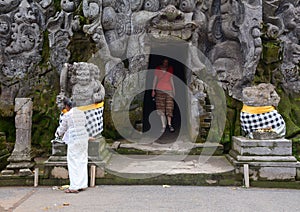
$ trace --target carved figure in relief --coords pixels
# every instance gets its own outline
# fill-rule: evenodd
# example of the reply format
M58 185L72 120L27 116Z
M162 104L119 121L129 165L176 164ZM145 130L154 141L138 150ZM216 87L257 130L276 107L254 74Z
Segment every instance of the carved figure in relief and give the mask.
M282 61L281 69L281 73L283 76L282 82L285 90L291 93L299 93L300 91L299 63L300 59L300 47L299 42L300 38L299 34L300 30L300 6L297 2L291 1L272 1L268 0L264 2L264 22L266 22L267 30L266 36L270 38L277 39L281 41L281 45L283 54Z
M52 65L58 69L56 70L61 70L64 63L68 62L71 53L67 48L70 41L70 38L73 34L73 30L78 29L79 23L79 19L76 15L74 18L73 13L77 6L77 2L70 0L61 1L61 11L56 14L55 16L50 18L47 23L47 28L49 32L49 45L51 49L51 53L50 60Z
M284 46L283 51L283 62L281 67L285 82L284 83L285 87L290 88L292 87L294 92L300 92L300 82L299 71L300 53L300 49L299 40L300 42L299 33L299 26L300 20L299 11L300 5L297 9L292 3L283 3L279 7L275 13L282 21L284 28L283 32L279 37L280 40L282 40Z
M90 63L80 62L78 63L74 63L73 65L69 64L64 64L64 68L61 71L61 93L57 97L57 103L59 108L61 108L64 97L71 98L73 103L76 107L98 103L103 101L105 95L105 91L103 86L100 81L100 72L99 68L95 65Z
M84 112L86 118L86 122L85 127L90 137L95 137L100 135L103 130L103 121L104 101L105 91L103 86L101 85L100 78L101 75L100 70L97 66L91 63L79 62L80 63L69 64L65 63L61 72L61 76L60 80L61 90L60 94L57 97L57 104L62 113L61 117L64 117L64 113L63 108L65 99L71 99L73 106L80 110Z

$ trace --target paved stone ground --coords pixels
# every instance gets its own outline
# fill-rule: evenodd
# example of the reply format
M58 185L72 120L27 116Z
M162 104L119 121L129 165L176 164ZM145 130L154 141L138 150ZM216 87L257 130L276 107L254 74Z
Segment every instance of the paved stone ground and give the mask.
M223 173L233 171L234 167L229 163L225 156L208 156L210 157L202 156L170 155L147 156L143 155L114 155L106 168L116 172L125 173L152 174L208 174Z
M208 187L186 186L172 186L163 185L159 186L98 186L94 188L89 188L85 191L75 194L67 194L60 190L49 187L0 187L0 211L32 212L47 211L130 211L224 211L241 211L245 212L260 211L300 211L300 206L299 202L300 194L300 190L280 189L269 189L251 188L247 189L239 187Z

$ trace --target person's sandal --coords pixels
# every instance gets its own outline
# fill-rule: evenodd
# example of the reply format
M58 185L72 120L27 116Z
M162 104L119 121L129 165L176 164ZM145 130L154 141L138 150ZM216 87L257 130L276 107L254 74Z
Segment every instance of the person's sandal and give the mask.
M176 130L171 126L173 125L169 125L169 128L170 132L174 132Z
M167 127L162 127L161 132L162 133L164 133L166 128Z
M73 190L67 189L63 192L68 193L79 193L79 191L77 190Z

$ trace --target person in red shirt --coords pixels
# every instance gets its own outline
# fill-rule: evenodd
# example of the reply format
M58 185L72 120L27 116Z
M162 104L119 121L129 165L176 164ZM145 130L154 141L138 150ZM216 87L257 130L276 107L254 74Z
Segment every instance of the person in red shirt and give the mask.
M162 64L155 69L153 83L152 97L155 97L156 101L156 108L158 112L158 115L160 115L162 124L162 128L161 132L164 132L166 127L166 116L167 118L167 122L170 132L174 132L175 130L172 126L171 122L172 120L173 115L174 105L173 99L175 95L175 91L173 79L173 67L169 66L169 62L167 58L164 58Z

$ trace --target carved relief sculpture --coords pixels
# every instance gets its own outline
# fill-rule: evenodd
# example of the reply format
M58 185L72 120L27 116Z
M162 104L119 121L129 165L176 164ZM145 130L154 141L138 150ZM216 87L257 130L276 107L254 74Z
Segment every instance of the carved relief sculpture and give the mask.
M103 102L105 94L104 88L100 81L99 76L101 76L99 68L95 65L90 63L80 62L79 63L69 64L64 64L63 68L61 71L61 77L60 81L61 87L61 92L57 97L57 101L58 107L62 110L63 103L63 99L66 97L71 99L74 106L81 110L83 110L85 114L87 119L87 123L86 127L91 137L99 136L103 129Z

